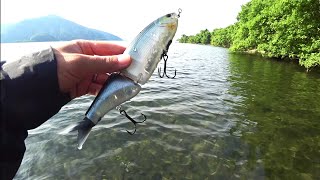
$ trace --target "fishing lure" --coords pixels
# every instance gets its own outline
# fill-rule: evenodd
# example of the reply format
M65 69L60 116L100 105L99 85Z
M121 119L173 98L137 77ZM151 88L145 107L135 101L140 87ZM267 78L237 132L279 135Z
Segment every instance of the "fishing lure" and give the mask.
M179 14L172 13L162 16L151 23L140 32L134 39L127 48L124 53L130 55L132 62L128 68L117 74L112 74L105 83L103 87L98 94L87 111L83 120L76 124L69 126L66 130L61 133L65 134L74 131L78 131L78 149L81 149L91 130L102 118L106 114L111 110L134 97L140 92L141 86L147 82L153 73L159 62L163 58L165 58L165 64L164 73L166 73L166 69L167 53L170 45L177 30L178 24L178 18L180 17L181 9L179 9ZM120 107L119 110L121 114L126 116L130 121L134 123L135 129L133 132L127 131L130 135L136 133L136 124L146 121L146 116L142 114L144 120L140 122L136 121L132 118Z

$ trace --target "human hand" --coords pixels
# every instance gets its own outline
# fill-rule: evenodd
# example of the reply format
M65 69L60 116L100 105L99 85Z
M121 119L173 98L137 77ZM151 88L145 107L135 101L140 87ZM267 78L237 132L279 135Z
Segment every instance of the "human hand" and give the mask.
M68 44L58 47L52 47L57 61L57 70L60 92L69 93L72 99L87 94L97 95L108 77L107 73L117 72L129 66L131 62L130 55L121 55L125 49L123 46L109 42L80 40L78 41L72 41Z

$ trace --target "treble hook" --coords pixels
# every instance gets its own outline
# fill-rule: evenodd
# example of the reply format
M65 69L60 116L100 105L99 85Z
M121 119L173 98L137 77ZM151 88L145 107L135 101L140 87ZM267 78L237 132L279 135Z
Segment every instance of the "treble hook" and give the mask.
M144 120L142 121L136 121L128 115L125 111L126 110L122 110L120 106L119 108L120 114L126 116L126 118L130 120L134 125L134 129L135 128L133 132L131 132L127 130L126 131L131 135L135 134L136 130L136 124L145 122L147 118L146 117L145 115L141 113L141 114L144 118Z
M162 77L163 79L164 75L168 78L172 78L171 79L175 78L176 74L176 68L175 71L175 75L173 77L169 77L166 72L168 55L164 52L162 55L162 57L164 61L164 71L162 75L160 74L161 68L162 67L158 68L158 74L161 79Z

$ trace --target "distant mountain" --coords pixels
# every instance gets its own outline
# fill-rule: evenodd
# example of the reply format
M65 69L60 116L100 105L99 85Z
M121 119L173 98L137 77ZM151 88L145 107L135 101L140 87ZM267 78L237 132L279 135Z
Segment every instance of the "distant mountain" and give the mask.
M77 39L98 40L122 40L122 39L112 34L105 32L89 28L83 26L57 16L53 15L48 16L25 20L18 23L14 24L1 25L1 43L24 42L34 42L57 41L65 41Z

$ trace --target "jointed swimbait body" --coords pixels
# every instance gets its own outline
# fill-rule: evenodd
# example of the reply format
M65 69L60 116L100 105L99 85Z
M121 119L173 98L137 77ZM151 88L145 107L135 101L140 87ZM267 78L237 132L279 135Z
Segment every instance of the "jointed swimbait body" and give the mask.
M78 130L78 148L81 149L91 130L101 119L108 112L124 102L129 100L135 96L140 92L141 88L139 84L145 84L149 79L160 61L163 54L167 52L177 29L179 16L175 13L171 13L157 19L150 24L140 32L123 53L131 55L132 62L130 66L119 74L115 74L111 75L95 99L86 113L84 120L75 125L71 126L65 130L65 133Z

